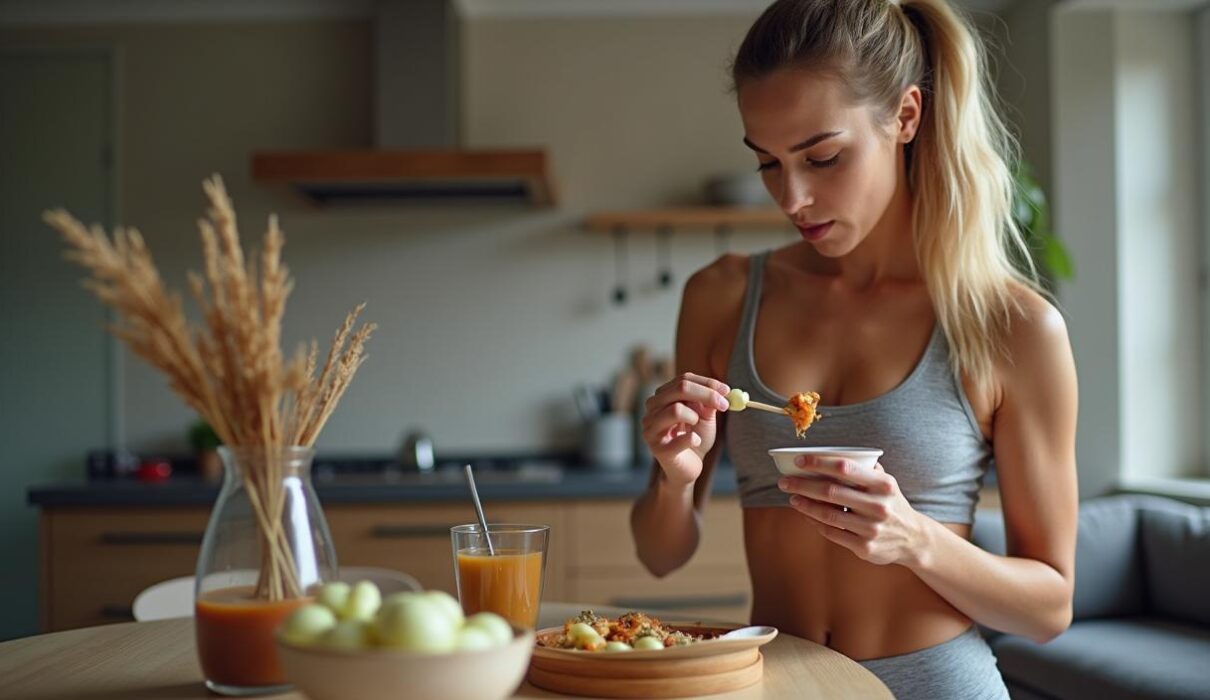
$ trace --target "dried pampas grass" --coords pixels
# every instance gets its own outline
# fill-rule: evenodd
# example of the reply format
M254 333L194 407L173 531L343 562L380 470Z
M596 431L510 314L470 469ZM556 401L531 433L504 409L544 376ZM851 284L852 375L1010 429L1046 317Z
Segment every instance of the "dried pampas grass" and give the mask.
M280 348L282 316L294 284L280 258L285 238L271 215L258 258L246 260L240 243L235 212L221 179L216 175L202 183L210 205L206 218L198 221L203 251L203 273L189 273L189 288L202 313L202 326L191 326L184 314L180 297L166 289L141 235L132 228L116 228L112 241L98 225L90 229L63 210L46 212L43 220L60 232L70 248L66 255L91 273L83 285L115 311L120 323L111 329L135 354L164 373L172 390L212 426L225 445L263 451L264 459L251 459L241 472L265 545L257 596L274 600L302 594L281 522L284 499L281 456L287 446L311 447L366 357L364 347L376 325L367 323L354 330L364 303L349 313L337 331L322 367L314 340L286 361Z

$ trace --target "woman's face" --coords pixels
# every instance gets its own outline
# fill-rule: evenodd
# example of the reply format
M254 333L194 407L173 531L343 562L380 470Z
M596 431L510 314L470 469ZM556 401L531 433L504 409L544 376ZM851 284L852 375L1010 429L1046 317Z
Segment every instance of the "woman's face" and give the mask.
M904 99L915 104L905 121L903 108L895 119L887 120L869 106L853 104L845 86L838 79L800 69L784 69L759 79L746 81L738 90L738 103L745 131L744 141L755 152L763 180L773 198L819 253L828 257L841 257L857 247L883 218L900 179L902 144L912 139L919 119L919 92L914 86L905 93Z

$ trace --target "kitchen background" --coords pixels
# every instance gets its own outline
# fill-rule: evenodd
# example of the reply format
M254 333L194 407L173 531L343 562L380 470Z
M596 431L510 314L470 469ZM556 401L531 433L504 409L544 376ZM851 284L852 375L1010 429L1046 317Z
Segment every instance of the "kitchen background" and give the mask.
M215 171L223 176L236 204L246 245L258 240L270 211L278 214L287 238L285 258L298 283L286 313L286 347L315 336L324 344L348 308L367 300L366 318L379 324L367 362L318 442L321 454L397 454L409 430L430 434L439 454L501 454L578 450L585 434L571 394L575 384L608 385L638 344L670 354L681 283L722 250L753 251L793 241L792 231L678 232L671 239L672 286L658 285L656 238L648 231L629 235L625 271L628 303L611 303L617 273L613 238L581 225L594 212L700 204L710 177L755 169L726 80L726 62L765 3L759 0L567 1L460 1L460 133L464 147L541 147L549 156L559 200L554 208L497 203L309 206L281 189L251 180L250 155L263 150L370 148L374 141L375 70L425 71L425 60L376 67L372 2L81 3L0 1L0 313L0 426L6 451L0 471L0 599L25 603L0 606L0 639L37 631L37 519L25 496L32 485L82 478L89 450L126 448L139 455L187 454L191 415L153 372L105 338L101 306L78 287L79 271L62 262L60 241L37 218L45 207L63 205L85 220L133 225L143 233L170 285L183 289L185 272L201 261L195 223L203 208L200 180ZM990 41L999 95L1044 190L1050 193L1057 168L1052 133L1059 107L1052 88L1052 13L1059 4L1048 0L965 0ZM1188 2L1179 16L1156 18L1137 46L1172 45L1189 81L1197 60ZM1196 240L1195 187L1190 183L1176 201L1183 239ZM1179 393L1171 405L1193 407L1174 430L1200 420L1200 388ZM1078 265L1092 273L1099 267L1079 256L1099 244L1095 234L1072 242ZM1174 362L1197 377L1198 345L1191 341ZM1128 11L1098 9L1124 37ZM430 107L421 99L407 108L421 113ZM1191 117L1174 127L1193 132ZM1188 97L1177 109L1193 113Z

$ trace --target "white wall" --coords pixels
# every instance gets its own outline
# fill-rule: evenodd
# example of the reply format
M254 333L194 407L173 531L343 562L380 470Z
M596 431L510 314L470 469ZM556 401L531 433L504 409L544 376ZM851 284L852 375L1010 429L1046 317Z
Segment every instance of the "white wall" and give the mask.
M1192 22L1188 13L1142 13L1100 8L1083 9L1060 6L1052 15L1052 35L1056 230L1063 232L1078 265L1076 280L1062 285L1059 294L1068 319L1080 380L1080 418L1077 440L1082 496L1100 494L1132 479L1195 474L1203 467L1199 437L1202 425L1200 359L1201 327L1197 280L1201 237L1196 160L1198 134Z
M1121 462L1121 431L1124 415L1119 376L1120 359L1119 238L1114 203L1117 191L1114 149L1115 129L1113 16L1107 11L1070 12L1059 10L1052 17L1051 35L1054 154L1054 228L1061 232L1078 266L1076 280L1060 286L1061 302L1067 319L1079 380L1079 420L1077 430L1077 454L1081 497L1102 493L1116 485Z
M1114 18L1117 53L1116 86L1118 187L1117 192L1120 252L1122 381L1123 422L1122 479L1189 475L1201 468L1201 340L1198 280L1200 240L1199 230L1197 101L1193 23L1187 12L1154 13L1118 12Z

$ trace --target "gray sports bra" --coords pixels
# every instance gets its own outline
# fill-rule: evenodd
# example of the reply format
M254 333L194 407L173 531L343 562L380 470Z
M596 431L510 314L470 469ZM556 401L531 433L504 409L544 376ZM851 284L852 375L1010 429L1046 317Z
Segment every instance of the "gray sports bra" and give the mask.
M921 359L903 383L874 399L854 404L818 407L823 417L812 426L803 440L795 437L790 420L754 409L726 415L726 450L735 467L742 507L788 506L788 495L777 489L778 473L767 450L776 447L809 446L857 446L881 448L885 452L879 463L894 477L913 508L941 522L972 523L979 489L992 459L991 446L984 438L961 384L949 365L947 340L937 325ZM727 384L747 390L751 399L784 406L786 398L775 393L762 382L755 366L753 351L754 332L760 305L765 262L768 252L752 255L742 316L727 372Z

